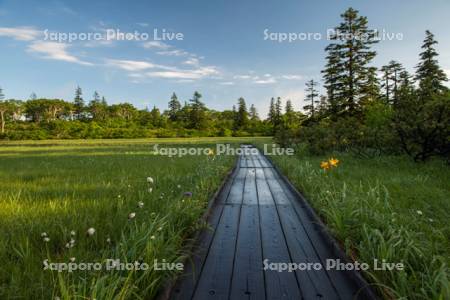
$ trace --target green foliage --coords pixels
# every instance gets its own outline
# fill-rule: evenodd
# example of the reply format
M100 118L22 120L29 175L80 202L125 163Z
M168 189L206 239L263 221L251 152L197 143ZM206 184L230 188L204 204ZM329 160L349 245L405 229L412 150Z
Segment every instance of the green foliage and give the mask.
M450 208L448 197L450 174L448 167L442 160L433 160L425 164L415 164L404 156L383 156L361 159L348 154L336 153L317 156L306 156L303 152L295 156L274 156L273 160L305 196L327 225L331 232L341 243L350 257L360 262L365 262L372 266L374 258L391 262L402 262L405 266L405 271L374 270L371 268L363 273L370 282L372 287L379 290L384 299L449 299L450 295L450 252L448 212ZM325 172L320 169L320 162L327 159L332 155L340 160L339 166L330 172Z
M0 118L3 130L0 134L0 139L72 139L163 137L192 137L215 136L254 136L271 135L270 129L258 116L256 108L252 105L250 118L243 98L239 99L239 111L235 112L227 110L220 112L208 109L201 100L201 94L196 92L191 102L182 107L174 93L169 103L169 110L161 112L155 105L150 111L146 109L139 110L129 103L108 104L105 99L95 92L91 100L80 113L78 104L58 99L31 99L24 102L17 100L0 101ZM81 89L77 89L77 97L81 98Z

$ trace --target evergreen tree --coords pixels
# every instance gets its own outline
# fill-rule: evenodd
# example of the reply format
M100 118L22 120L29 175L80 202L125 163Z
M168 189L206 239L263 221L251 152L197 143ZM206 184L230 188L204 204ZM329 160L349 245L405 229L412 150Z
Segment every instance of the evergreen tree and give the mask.
M292 100L288 99L285 106L285 114L290 114L294 112L293 106L291 101Z
M82 90L78 85L75 91L74 105L76 117L79 118L80 118L83 112L84 108L84 101L82 97Z
M30 95L29 99L32 100L36 100L37 98L37 96L35 92L32 92Z
M268 117L269 122L274 126L275 126L276 119L276 115L275 102L274 98L272 96L270 103L270 105Z
M430 100L430 98L447 90L447 89L443 84L444 81L447 81L447 77L443 70L440 67L436 58L438 55L433 46L438 42L434 39L434 35L428 30L426 32L426 38L424 39L422 47L423 51L420 55L420 61L416 68L416 73L415 80L418 81L420 94L424 101Z
M94 91L92 102L93 100L95 103L99 103L100 101L100 96L97 91Z
M435 57L438 56L437 52L433 49L433 45L437 43L431 33L427 31L423 46L424 51L420 55L420 63L418 64L415 78L419 84L416 90L411 83L410 76L405 72L400 73L400 78L401 76L398 102L394 104L394 127L398 135L403 150L417 161L419 160L423 161L433 155L441 155L449 158L450 152L450 126L450 92L442 83L447 80L445 73L441 70Z
M370 67L367 72L367 77L366 77L364 85L362 86L361 93L360 106L363 107L368 104L375 102L375 101L379 100L380 96L380 87L379 80L377 76L377 68L373 67ZM396 80L395 87L395 93L397 93L397 82Z
M256 121L259 120L259 115L258 115L256 107L255 108L254 104L251 104L249 115L249 116L252 121Z
M338 48L339 48L337 44L331 44L324 49L328 53L326 58L327 62L325 68L322 72L324 81L324 86L327 92L327 101L329 105L329 112L332 117L337 116L341 109L339 101L342 102L342 85L343 80L341 79L343 71L343 65L340 60Z
M384 94L386 103L391 103L396 102L397 98L399 80L400 80L399 76L403 69L402 65L395 61L391 60L388 65L382 67L381 70L383 74L382 77L382 82L381 86L384 90Z
M238 100L237 122L236 127L239 129L245 129L248 125L248 114L246 104L244 98L240 97Z
M336 27L334 33L330 35L330 40L335 41L326 48L328 54L327 59L328 63L324 72L324 77L331 106L337 105L336 109L340 111L344 111L352 115L358 110L358 101L364 96L363 92L367 83L367 78L370 74L370 69L368 65L375 56L376 52L370 50L370 46L376 42L376 31L368 29L368 22L366 17L359 16L357 10L350 8L341 15L343 19L340 25Z
M316 107L317 106L319 102L316 98L318 97L318 92L316 89L317 83L313 80L312 79L306 83L306 88L305 93L306 91L306 98L305 100L308 104L302 108L308 113L310 117L314 118Z
M178 116L181 109L181 103L179 102L177 97L175 93L173 93L169 102L169 106L168 104L169 109L168 116L169 114L169 119L172 121L176 121L178 120Z
M207 126L206 109L204 104L201 100L202 95L198 92L196 91L193 96L193 97L190 101L190 119L189 117L190 124L190 128L201 129L205 129Z
M282 102L280 97L277 97L277 100L275 106L275 126L278 126L280 124L282 116Z

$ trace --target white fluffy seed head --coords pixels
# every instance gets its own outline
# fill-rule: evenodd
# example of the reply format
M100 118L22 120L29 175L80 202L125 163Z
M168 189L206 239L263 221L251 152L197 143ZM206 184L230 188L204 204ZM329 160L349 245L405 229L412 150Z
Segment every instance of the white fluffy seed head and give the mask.
M69 260L72 262L73 262L77 259L75 257L71 257Z
M147 177L147 182L151 184L155 183L154 182L153 178L151 177Z
M141 208L144 206L144 203L141 201L138 202L138 207Z
M136 215L137 214L133 212L128 215L128 219L134 219Z
M76 234L76 232L72 230L70 233L71 236L75 236Z
M43 238L48 236L46 232L42 232L41 234L41 238L42 236Z
M46 237L42 240L45 242L49 242L50 240L50 238Z
M87 231L87 235L91 236L95 234L96 230L95 229L91 227L91 229L90 227Z

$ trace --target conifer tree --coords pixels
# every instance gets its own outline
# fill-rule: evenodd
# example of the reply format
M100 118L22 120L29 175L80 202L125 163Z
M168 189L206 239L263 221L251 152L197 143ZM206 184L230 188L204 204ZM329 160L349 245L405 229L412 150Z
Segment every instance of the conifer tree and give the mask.
M169 102L169 110L168 114L171 121L176 121L178 120L178 116L181 109L181 104L178 99L176 94L174 93L173 93Z
M238 100L238 104L237 121L237 125L236 123L237 128L242 129L244 129L248 124L248 114L246 104L244 98L240 97Z
M371 45L377 42L376 37L376 31L368 29L368 23L367 18L359 15L357 10L350 8L341 15L343 19L340 25L336 27L334 33L329 37L333 42L325 49L328 53L327 60L327 65L324 71L325 87L327 88L328 98L333 109L353 115L358 109L358 102L364 95L363 91L367 82L367 78L370 74L370 69L369 64L376 54L376 52L370 50Z
M386 103L391 103L396 102L397 98L399 80L400 80L399 76L403 69L402 65L395 61L391 60L388 65L384 66L380 69L383 73L382 77L382 81L381 88L384 89L384 96Z
M440 67L436 58L438 54L434 48L437 42L434 38L434 36L431 32L427 30L425 39L424 39L422 47L423 51L420 55L420 61L416 68L416 74L415 79L419 85L419 91L424 101L428 100L435 95L439 94L443 92L448 89L443 85L443 82L448 80L446 75Z
M272 96L270 103L270 105L268 117L269 122L274 126L275 126L276 115L275 102L274 98Z
M314 118L316 107L317 106L319 102L317 98L318 96L318 92L316 89L317 83L313 80L312 79L306 83L306 91L305 89L306 94L306 98L305 100L308 104L303 107L303 109L307 112L310 117Z
M190 116L189 120L191 129L192 128L199 129L205 129L207 126L206 112L206 108L204 104L201 100L202 95L199 92L195 91L195 92L192 99L190 99Z
M259 115L258 115L256 107L253 105L255 104L251 104L250 110L249 112L249 116L252 121L260 120L259 119Z
M75 113L78 119L79 117L80 119L82 112L83 114L84 106L84 101L82 97L82 90L78 85L75 91L74 105L75 109Z

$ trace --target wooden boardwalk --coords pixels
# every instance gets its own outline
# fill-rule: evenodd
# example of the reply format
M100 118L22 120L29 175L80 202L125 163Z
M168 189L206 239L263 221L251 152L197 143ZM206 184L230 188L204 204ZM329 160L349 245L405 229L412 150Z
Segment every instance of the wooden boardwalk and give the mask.
M267 158L259 153L241 156L233 173L224 186L212 207L208 220L210 228L201 232L191 263L186 264L184 273L171 290L171 299L253 299L257 300L272 299L369 299L374 297L370 290L361 288L365 283L355 271L311 270L280 271L264 268L264 259L268 263L319 263L325 268L327 259L341 258L334 247L333 242L311 214L311 210L285 179L281 177Z

